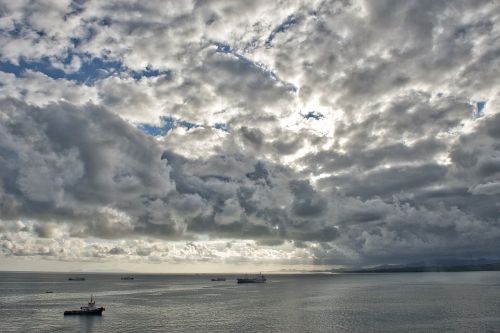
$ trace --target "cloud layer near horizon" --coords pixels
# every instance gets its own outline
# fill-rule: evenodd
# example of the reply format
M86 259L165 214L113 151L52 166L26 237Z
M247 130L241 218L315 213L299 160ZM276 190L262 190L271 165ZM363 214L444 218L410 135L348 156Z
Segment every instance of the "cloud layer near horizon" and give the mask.
M362 265L454 258L498 258L500 234L499 208L500 196L500 26L500 7L495 1L285 1L273 4L267 1L105 1L3 1L0 6L0 250L4 256L41 256L57 260L111 260L115 258L150 261L263 262Z

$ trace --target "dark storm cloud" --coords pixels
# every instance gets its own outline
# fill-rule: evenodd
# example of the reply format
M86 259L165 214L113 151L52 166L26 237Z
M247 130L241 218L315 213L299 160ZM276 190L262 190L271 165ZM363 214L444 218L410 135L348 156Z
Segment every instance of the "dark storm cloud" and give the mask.
M5 99L0 102L3 117L0 127L2 165L0 169L2 185L2 219L15 219L23 216L40 219L76 220L86 224L82 232L107 237L120 237L132 232L131 227L121 220L119 210L125 210L130 217L142 220L160 211L161 219L168 224L166 209L161 201L172 188L167 165L160 159L161 153L151 140L142 135L117 117L104 109L93 105L88 105L82 108L65 103L53 104L40 108L10 99Z
M276 135L277 137L272 143L272 147L278 155L290 155L296 153L299 149L303 147L304 143L308 137L307 133L297 133L299 134L288 132L283 132Z
M290 182L289 186L292 193L294 197L292 204L292 212L296 215L300 217L315 217L324 214L327 208L327 201L318 194L312 187L309 182L305 181L294 181L296 180Z
M309 182L295 180L281 186L278 179L284 176L284 171L275 165L265 165L261 162L256 162L253 171L228 178L214 177L207 178L197 174L192 174L192 170L200 170L200 165L205 165L208 161L200 160L187 160L169 152L165 152L163 158L168 160L172 168L171 177L179 193L195 195L203 199L210 208L193 217L186 217L187 231L195 233L206 233L214 237L253 238L268 244L282 244L285 239L320 241L331 240L336 237L336 231L331 226L325 225L324 217L328 209L326 200L321 194L316 192ZM283 208L276 208L272 206L277 205L283 199ZM231 160L227 156L224 160ZM277 180L275 185L273 179Z
M339 122L336 126L335 132L340 138L349 137L348 144L353 148L364 148L368 145L375 143L382 145L387 142L393 143L397 140L428 138L424 141L429 144L429 155L437 151L431 144L438 145L442 143L432 141L436 140L435 136L440 132L447 132L455 128L465 121L471 119L472 107L466 103L466 99L458 99L454 97L446 97L419 92L410 91L406 94L399 95L386 104L375 103L368 106L374 111L378 112L368 113L367 117L351 123ZM415 151L420 157L427 152L423 149L419 151Z
M329 178L321 181L321 183L325 183L338 184L348 196L359 196L363 198L369 198L375 196L390 196L400 191L412 191L418 188L427 186L436 182L443 180L447 171L445 167L434 164L425 165L413 167L409 166L395 167L373 171L357 177L353 175L339 176Z
M263 136L262 132L258 129L252 129L245 126L241 128L242 138L246 141L252 145L257 149L258 149L262 146L263 142Z
M474 133L461 136L457 142L452 147L450 153L450 157L455 164L459 169L459 171L467 174L472 177L476 177L479 180L492 180L500 171L499 159L500 157L500 147L498 141L498 131L496 125L500 124L500 114L484 117L478 124L475 129Z

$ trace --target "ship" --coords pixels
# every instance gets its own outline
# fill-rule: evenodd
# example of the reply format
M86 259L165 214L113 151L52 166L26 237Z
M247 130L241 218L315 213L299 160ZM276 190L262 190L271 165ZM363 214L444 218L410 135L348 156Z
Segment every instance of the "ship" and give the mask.
M128 276L123 276L125 277L121 277L121 280L134 280L134 277Z
M69 277L68 280L71 281L85 281L85 278L83 277Z
M246 276L243 278L237 278L237 282L238 284L247 283L265 283L267 279L266 278L261 272L260 274L254 277L250 277Z
M226 278L224 277L215 277L217 278L212 278L211 281L226 281Z
M95 304L95 299L94 301L92 294L91 297L90 301L87 306L81 306L79 310L68 310L64 311L64 315L102 315L102 312L106 310L105 309L104 307L96 307Z

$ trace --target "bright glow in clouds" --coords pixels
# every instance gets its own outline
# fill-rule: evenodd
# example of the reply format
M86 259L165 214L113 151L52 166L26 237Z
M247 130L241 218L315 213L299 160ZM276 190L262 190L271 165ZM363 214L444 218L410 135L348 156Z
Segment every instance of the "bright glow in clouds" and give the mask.
M326 269L330 267L498 258L500 239L500 146L500 58L498 54L500 7L496 1L293 1L74 1L0 1L0 264L2 269L109 270L177 272Z

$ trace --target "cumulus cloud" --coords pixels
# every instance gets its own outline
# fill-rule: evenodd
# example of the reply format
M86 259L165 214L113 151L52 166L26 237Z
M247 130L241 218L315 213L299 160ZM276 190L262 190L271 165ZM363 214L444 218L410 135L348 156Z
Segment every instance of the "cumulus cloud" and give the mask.
M272 258L273 262L357 265L400 262L441 257L498 257L498 230L500 158L499 67L498 46L500 7L493 1L290 1L283 2L171 1L85 1L19 1L0 4L0 236L3 256L45 256L58 260L105 260L109 257L154 261L258 262Z

